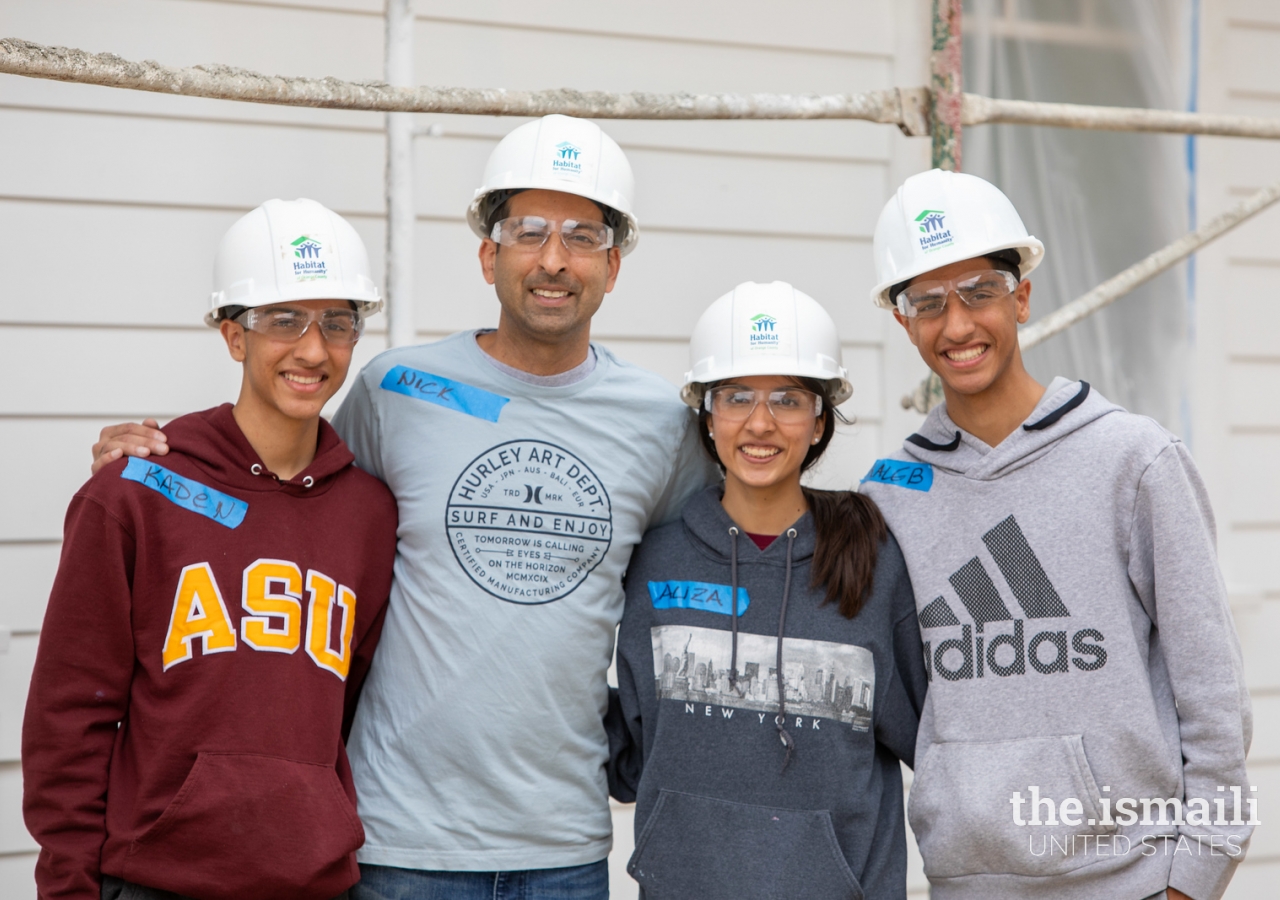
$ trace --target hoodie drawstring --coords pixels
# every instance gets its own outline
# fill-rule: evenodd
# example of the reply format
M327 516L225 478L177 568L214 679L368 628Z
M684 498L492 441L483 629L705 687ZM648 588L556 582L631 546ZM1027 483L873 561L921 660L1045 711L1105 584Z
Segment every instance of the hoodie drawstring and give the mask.
M791 759L795 744L794 740L785 727L785 679L783 671L783 644L792 573L792 554L794 541L797 535L796 529L790 527L786 533L788 539L784 588L779 618L776 652L776 673L779 698L779 711L776 726L781 740L787 751L781 771L785 771Z
M737 548L739 529L732 525L728 530L731 537L731 594L730 598L732 630L732 640L731 663L729 675L730 688L742 696L746 693L737 687L738 618L737 599L738 585Z

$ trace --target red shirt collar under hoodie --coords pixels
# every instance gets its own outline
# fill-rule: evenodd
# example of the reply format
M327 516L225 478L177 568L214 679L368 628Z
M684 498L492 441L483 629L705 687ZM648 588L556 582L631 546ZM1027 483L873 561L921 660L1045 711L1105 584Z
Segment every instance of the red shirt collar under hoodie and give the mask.
M364 841L343 741L384 620L395 549L396 507L385 485L352 465L353 456L326 421L320 421L315 460L292 480L280 481L268 471L237 425L229 404L176 419L164 428L171 452L145 460L119 460L103 468L77 493L67 512L62 557L42 631L23 731L24 811L26 824L42 847L36 874L41 898L98 899L101 875L208 900L331 900L359 879L355 851ZM237 511L233 518L210 515L210 497Z

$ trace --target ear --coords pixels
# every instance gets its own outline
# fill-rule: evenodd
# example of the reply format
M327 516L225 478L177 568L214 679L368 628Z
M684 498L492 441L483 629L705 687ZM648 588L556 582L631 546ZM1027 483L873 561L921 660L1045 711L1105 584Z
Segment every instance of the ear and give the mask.
M896 309L892 313L899 324L903 327L907 334L909 339L913 345L918 347L918 342L911 326L911 320L904 316Z
M245 329L239 323L225 319L220 322L219 328L232 358L238 362L244 362L247 355Z
M1032 286L1029 280L1023 279L1015 292L1015 298L1017 306L1017 324L1025 324L1029 319L1030 314L1029 303L1029 299L1031 294Z
M611 292L614 286L620 270L621 258L620 248L615 247L608 249L608 275L605 287L605 293Z
M815 427L813 436L811 439L811 444L816 444L820 442L825 432L826 422L824 417L820 417L815 420Z
M483 276L487 284L491 285L495 284L495 275L497 244L492 239L484 238L481 243L478 254Z

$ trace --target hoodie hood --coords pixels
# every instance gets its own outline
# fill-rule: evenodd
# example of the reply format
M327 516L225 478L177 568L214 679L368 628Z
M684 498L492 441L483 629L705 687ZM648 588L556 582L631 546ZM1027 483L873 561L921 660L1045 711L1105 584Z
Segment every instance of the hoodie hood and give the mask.
M734 553L734 544L737 543L737 554L739 561L786 566L786 533L763 550L759 549L734 522L722 506L723 487L718 485L709 488L694 496L685 506L682 516L684 526L700 551L710 556L718 563L728 564ZM812 557L815 547L815 535L812 515L807 512L790 527L796 531L791 555L794 562L801 562ZM736 529L741 533L735 536L729 529Z
M903 450L909 457L933 465L939 469L978 480L997 479L1043 456L1061 439L1107 415L1125 411L1093 390L1088 383L1056 377L1048 387L1034 410L1023 424L994 448L964 431L951 420L944 401L931 411L920 430L903 441Z
M283 491L296 495L318 495L328 490L336 476L354 461L353 455L326 420L320 418L316 454L308 467L288 481L282 481L270 472L241 430L232 412L232 404L226 403L216 407L182 416L166 424L163 429L171 449L182 454L221 485L244 491ZM156 462L163 464L163 457Z

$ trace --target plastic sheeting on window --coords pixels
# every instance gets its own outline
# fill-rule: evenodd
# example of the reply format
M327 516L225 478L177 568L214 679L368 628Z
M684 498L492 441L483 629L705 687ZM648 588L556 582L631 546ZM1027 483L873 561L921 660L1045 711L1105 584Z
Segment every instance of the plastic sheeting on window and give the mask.
M1187 137L999 125L968 128L964 134L963 169L995 182L1010 196L1031 232L1047 244L1046 260L1033 276L1032 321L1066 303L1190 229ZM1190 36L1193 0L966 0L964 27L964 90L1000 98L1186 110L1191 84ZM1180 433L1185 432L1186 365L1189 359L1187 266L1180 266L1026 354L1029 370L1044 384L1058 374L1088 380L1111 399Z

